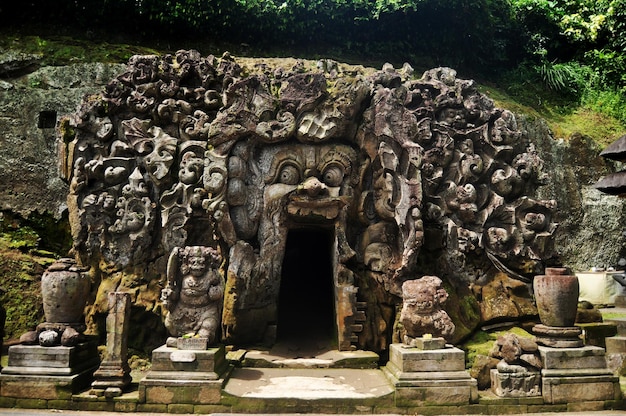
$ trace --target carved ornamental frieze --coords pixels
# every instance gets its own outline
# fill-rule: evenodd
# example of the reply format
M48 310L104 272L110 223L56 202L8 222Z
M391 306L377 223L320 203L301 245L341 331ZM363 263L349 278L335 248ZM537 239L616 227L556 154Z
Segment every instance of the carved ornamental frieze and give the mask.
M417 79L408 65L399 71L388 65L376 72L325 61L313 66L300 60L288 68L259 62L242 64L227 54L219 59L192 51L180 51L173 55L132 57L126 72L110 82L102 94L86 98L74 117L64 125L74 133L73 141L65 143L71 190L68 200L76 256L83 264L99 270L101 275L122 273L137 285L152 286L148 279L159 279L165 289L167 257L200 246L221 253L223 263L210 266L225 282L220 339L242 343L272 339L280 308L277 304L287 233L294 229L324 229L332 234L331 252L338 348L385 349L390 340L397 307L402 301L402 283L432 273L457 287L484 284L498 272L524 282L543 268L542 261L551 255L555 202L532 200L534 189L546 181L537 151L523 137L511 112L498 108L469 81L459 79L451 68L432 69ZM164 297L170 325L176 310L169 295ZM184 288L185 273L178 271Z

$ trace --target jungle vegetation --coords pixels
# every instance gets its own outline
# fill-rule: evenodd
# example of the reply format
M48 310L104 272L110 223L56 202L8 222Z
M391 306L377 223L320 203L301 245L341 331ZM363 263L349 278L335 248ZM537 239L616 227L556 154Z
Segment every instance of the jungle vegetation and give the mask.
M222 48L229 44L232 53L260 56L296 55L300 57L328 57L361 63L411 63L418 70L439 66L448 66L457 69L462 77L489 81L503 85L519 100L535 107L545 100L558 109L584 107L626 122L626 0L212 0L80 0L66 1L30 0L19 4L14 10L4 6L0 12L0 24L9 30L26 27L57 33L65 33L75 38L77 33L93 39L147 43L161 50L195 47L208 54L207 47Z

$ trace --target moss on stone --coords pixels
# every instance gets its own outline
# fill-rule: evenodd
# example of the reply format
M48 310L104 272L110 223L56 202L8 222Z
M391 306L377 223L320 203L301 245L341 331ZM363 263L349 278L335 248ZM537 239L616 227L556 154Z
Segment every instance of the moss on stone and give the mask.
M532 335L523 329L518 327L513 327L509 329L490 332L488 332L481 330L477 331L468 339L462 344L458 346L466 352L466 368L471 368L477 355L489 356L489 353L498 337L498 336L503 335L508 333L512 333L520 337L530 338L534 337Z

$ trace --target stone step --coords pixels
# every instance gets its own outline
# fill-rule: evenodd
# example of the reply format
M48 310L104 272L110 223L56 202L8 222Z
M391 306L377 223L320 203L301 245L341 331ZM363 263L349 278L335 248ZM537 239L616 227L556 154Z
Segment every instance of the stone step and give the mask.
M347 409L352 407L363 410L375 407L393 406L394 389L381 370L375 369L305 369L283 368L236 368L223 389L223 401L233 406L231 411L235 412L253 409L265 412L285 412L287 408L292 412L303 412L312 411L324 413L323 409L340 407Z
M604 323L611 324L615 325L617 328L617 335L624 336L626 336L626 317L622 318L620 317L616 317L614 318L606 318L604 319Z
M323 350L312 353L308 353L304 351L286 351L279 348L274 348L271 350L248 350L241 357L241 363L242 367L264 368L341 368L364 369L373 369L378 368L379 356L375 352L361 350L351 351Z
M626 336L618 335L606 339L606 350L607 354L626 353Z

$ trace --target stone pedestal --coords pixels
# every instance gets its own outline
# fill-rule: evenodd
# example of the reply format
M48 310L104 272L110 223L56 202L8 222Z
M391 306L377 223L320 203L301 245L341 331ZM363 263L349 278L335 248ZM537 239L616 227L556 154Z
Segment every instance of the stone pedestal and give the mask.
M130 294L119 292L108 292L109 312L106 321L107 338L106 349L106 356L98 369L94 374L94 381L92 384L92 393L99 396L103 395L109 397L120 396L124 390L131 383L130 369L127 360L128 350L127 343L129 322L131 305Z
M218 404L221 398L221 390L232 369L225 357L225 350L223 346L201 350L183 350L173 347L162 346L153 351L151 370L139 384L139 399L140 403L165 404Z
M538 324L533 327L532 331L536 336L536 342L539 344L550 347L561 348L575 348L582 347L584 343L581 337L582 333L582 329L576 326L569 327L560 327Z
M92 376L99 363L99 359L96 342L85 342L72 347L59 346L53 347L44 347L37 345L16 345L9 348L8 364L2 371L0 378L0 391L2 396L22 398L57 399L66 398L88 386Z
M542 390L543 398L546 403L566 403L588 401L616 400L621 397L619 378L613 375L606 365L605 350L599 347L587 346L576 348L555 348L540 346L539 349L543 366L542 373Z
M477 382L469 374L465 369L465 353L460 349L450 346L430 350L408 347L403 344L391 344L389 361L383 370L394 385L396 390L395 403L397 407L406 407L436 405L461 405L475 402L478 398ZM429 341L424 344L428 345L433 343Z

